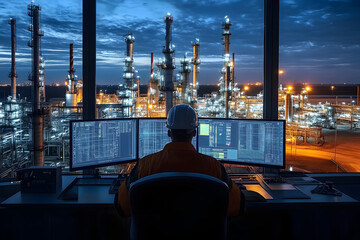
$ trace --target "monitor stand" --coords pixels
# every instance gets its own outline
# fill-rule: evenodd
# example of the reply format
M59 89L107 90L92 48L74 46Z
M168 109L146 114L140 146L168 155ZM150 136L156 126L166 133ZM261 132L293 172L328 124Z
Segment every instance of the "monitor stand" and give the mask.
M84 169L83 172L84 175L83 178L101 178L100 171L97 167L95 170L95 168L93 169Z
M275 177L280 176L280 169L278 168L265 167L264 166L262 175L265 177Z

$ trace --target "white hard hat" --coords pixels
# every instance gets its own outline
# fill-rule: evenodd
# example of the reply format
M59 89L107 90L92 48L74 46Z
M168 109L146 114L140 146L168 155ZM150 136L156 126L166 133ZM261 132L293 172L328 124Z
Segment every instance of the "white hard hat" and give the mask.
M170 109L167 119L166 123L166 127L170 129L193 129L197 128L198 124L198 120L197 115L193 108L188 105L184 104L179 104L181 105L177 105Z

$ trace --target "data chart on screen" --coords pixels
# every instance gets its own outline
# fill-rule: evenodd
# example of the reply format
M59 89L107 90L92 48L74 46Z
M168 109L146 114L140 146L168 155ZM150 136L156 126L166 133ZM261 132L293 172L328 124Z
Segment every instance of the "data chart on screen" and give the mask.
M130 119L128 120L114 120L92 121L76 121L71 123L72 132L71 136L72 158L72 168L79 168L91 166L107 165L124 162L131 160L136 160L137 149L136 140L137 136L136 119Z
M168 135L168 129L166 126L166 118L162 119L139 119L139 159L145 156L162 150L166 144L171 142L171 138ZM196 149L196 139L195 136L192 140L193 145Z
M284 166L284 132L285 130L284 121L276 121L232 119L200 119L199 122L198 145L198 151L201 153L212 156L221 161L232 163L277 166Z

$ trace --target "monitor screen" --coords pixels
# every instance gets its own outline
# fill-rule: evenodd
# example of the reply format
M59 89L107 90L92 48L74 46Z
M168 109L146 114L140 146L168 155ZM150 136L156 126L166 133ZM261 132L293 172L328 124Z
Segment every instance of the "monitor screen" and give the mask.
M71 170L83 169L85 168L119 164L126 162L135 161L137 158L137 146L136 142L137 132L136 119L122 119L120 120L107 120L85 121L71 121L71 155L70 166Z
M276 121L233 119L199 119L198 146L198 152L209 155L223 162L252 165L285 167L285 121Z
M161 118L157 119L152 118L148 119L139 119L139 159L145 156L162 150L165 145L171 141L171 139L168 135L168 129L166 126L166 118ZM196 137L194 137L192 141L193 146L196 148Z

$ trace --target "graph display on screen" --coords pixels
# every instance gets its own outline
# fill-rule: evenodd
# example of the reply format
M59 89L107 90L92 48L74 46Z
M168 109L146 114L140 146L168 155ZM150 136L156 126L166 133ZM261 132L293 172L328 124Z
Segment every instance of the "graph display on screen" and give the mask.
M71 168L85 168L89 166L108 165L124 162L131 160L136 160L137 156L137 146L136 142L137 132L136 119L120 120L88 121L77 121L71 122L71 133L72 161Z
M166 118L162 119L139 119L139 159L145 156L162 150L166 144L171 142L171 138L168 135L168 129L166 126ZM196 137L194 137L192 141L193 146L196 148Z
M280 166L284 166L284 136L285 126L283 121L248 120L216 119L199 119L198 150L201 153L212 156L223 162L261 165Z

